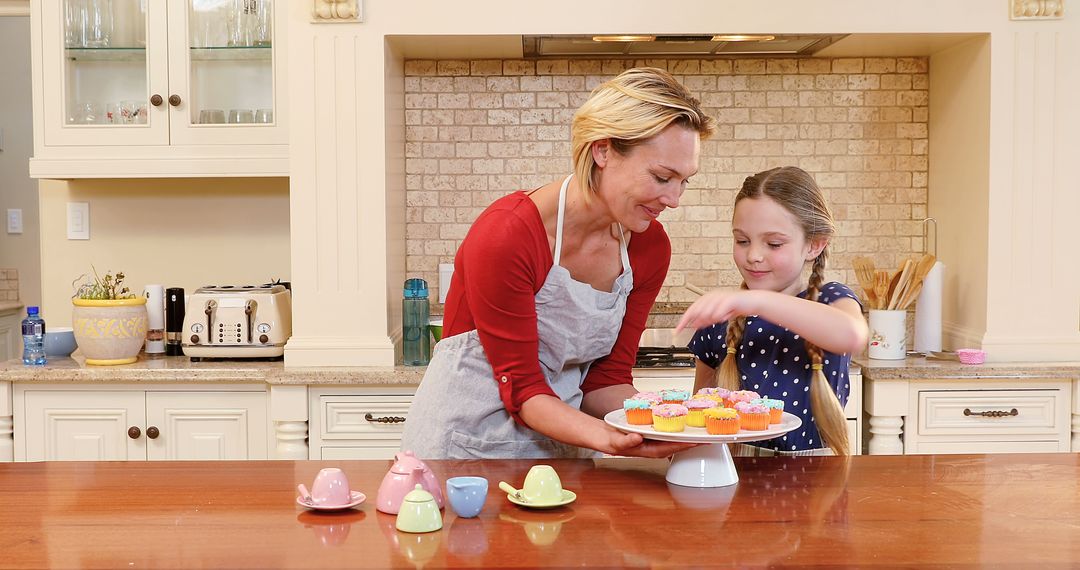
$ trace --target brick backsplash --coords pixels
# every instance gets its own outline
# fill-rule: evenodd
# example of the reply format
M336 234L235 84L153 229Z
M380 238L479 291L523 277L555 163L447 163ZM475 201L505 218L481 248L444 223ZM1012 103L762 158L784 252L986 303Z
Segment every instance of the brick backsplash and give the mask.
M0 269L0 301L19 301L19 292L18 271L15 269Z
M471 222L492 200L519 189L530 189L562 177L571 171L569 125L573 113L595 86L635 64L666 68L686 85L718 121L718 132L702 146L700 173L693 178L677 209L666 211L661 218L671 238L673 253L669 275L657 301L683 302L697 297L683 286L688 283L704 288L738 285L741 281L731 257L730 221L734 196L746 175L777 166L798 165L812 174L825 192L837 220L838 234L831 245L828 279L856 285L850 258L861 254L873 258L879 267L897 267L904 258L923 251L922 219L926 217L928 154L928 59L923 57L869 58L606 60L409 60L405 65L407 272L437 285L439 263L450 263Z

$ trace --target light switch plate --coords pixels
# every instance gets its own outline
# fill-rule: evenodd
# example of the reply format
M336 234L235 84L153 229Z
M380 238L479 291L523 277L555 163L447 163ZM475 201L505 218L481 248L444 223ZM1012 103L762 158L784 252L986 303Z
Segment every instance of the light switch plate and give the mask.
M89 204L85 202L69 202L67 205L67 238L70 240L90 240L90 235Z
M23 228L22 209L7 209L7 234L19 234L23 233Z

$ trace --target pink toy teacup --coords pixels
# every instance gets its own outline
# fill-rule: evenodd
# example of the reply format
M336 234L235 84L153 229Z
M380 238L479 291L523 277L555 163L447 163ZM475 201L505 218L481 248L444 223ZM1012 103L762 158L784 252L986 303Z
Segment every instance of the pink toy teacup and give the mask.
M985 351L978 349L969 349L964 348L955 350L960 362L964 364L976 365L985 363L986 355Z
M352 501L352 495L346 475L340 468L324 468L317 475L312 485L310 493L312 503L319 506L326 506L328 507L349 505ZM301 489L302 494L305 489Z

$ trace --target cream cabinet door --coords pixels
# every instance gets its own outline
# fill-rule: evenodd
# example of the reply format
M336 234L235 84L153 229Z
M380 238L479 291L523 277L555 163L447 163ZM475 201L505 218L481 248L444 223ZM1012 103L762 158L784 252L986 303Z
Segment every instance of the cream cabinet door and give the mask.
M147 460L238 460L267 458L268 436L267 401L265 392L146 392Z
M8 315L0 316L0 362L15 358L20 357L22 349L21 334L21 314L17 312Z
M145 425L144 393L140 391L25 391L25 461L62 460L91 461L112 460L145 460L145 438L140 427ZM136 438L129 437L130 428L140 429Z

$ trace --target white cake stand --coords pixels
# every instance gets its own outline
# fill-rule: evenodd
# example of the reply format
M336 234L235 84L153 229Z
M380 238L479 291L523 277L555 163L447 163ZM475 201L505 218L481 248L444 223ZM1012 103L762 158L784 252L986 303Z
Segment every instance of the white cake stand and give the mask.
M675 485L704 488L734 485L739 479L727 444L760 441L774 438L799 428L803 422L796 416L784 411L781 423L770 425L767 430L759 431L740 430L736 435L709 435L705 428L687 426L683 432L661 432L653 429L652 425L632 425L627 423L624 410L619 409L606 414L604 421L621 431L641 434L647 439L674 442L707 444L674 454L666 474L666 480Z

